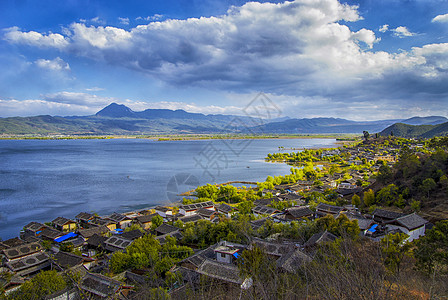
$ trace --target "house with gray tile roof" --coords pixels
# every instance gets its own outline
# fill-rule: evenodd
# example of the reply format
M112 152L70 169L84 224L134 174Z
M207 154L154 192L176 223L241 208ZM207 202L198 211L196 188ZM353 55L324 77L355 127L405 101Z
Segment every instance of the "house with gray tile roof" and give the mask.
M386 226L389 230L399 229L400 230L410 237L406 240L410 242L418 238L425 235L425 225L429 222L418 215L414 213L407 215L403 216L396 219L388 222Z

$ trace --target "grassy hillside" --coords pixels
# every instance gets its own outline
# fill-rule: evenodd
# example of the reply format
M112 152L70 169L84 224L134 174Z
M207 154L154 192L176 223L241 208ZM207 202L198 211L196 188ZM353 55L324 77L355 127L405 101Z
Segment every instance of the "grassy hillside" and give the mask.
M396 123L388 127L379 133L382 136L389 136L391 135L399 137L410 138L430 138L438 136L443 136L448 135L448 122L442 124L436 125L410 125L402 123Z

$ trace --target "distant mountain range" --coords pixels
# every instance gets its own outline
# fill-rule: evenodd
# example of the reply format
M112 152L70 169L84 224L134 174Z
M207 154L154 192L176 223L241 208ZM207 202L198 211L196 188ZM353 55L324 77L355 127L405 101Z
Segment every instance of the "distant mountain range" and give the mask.
M219 133L290 134L361 133L366 130L372 133L382 131L389 126L399 122L404 124L429 126L447 122L448 118L435 116L429 117L416 117L404 120L387 120L360 122L336 118L326 118L294 119L286 117L272 120L264 120L245 116L223 115L206 115L199 113L190 113L183 110L152 109L136 112L124 105L113 103L91 116L76 116L64 117L50 116L20 117L0 118L0 134L115 134L119 135L134 134L214 134Z

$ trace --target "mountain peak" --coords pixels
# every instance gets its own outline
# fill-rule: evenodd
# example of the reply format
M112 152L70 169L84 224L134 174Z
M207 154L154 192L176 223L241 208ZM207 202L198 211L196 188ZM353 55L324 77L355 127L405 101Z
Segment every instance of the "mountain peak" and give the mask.
M124 105L122 104L112 103L107 106L98 112L97 111L96 116L109 117L117 118L128 117L133 117L134 113L131 109Z

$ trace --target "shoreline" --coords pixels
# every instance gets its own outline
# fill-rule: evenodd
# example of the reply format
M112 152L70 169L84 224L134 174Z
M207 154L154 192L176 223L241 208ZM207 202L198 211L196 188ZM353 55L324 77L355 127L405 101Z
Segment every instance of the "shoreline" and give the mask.
M87 135L65 135L35 136L13 135L0 135L0 140L89 140L112 139L144 139L158 141L188 141L195 140L234 139L310 139L335 139L339 142L350 141L354 141L360 136L355 134L290 134L281 135L283 134L274 135L276 134L258 135L210 135L206 134L202 135L195 134L191 135L168 134L166 135L93 135L95 136Z

